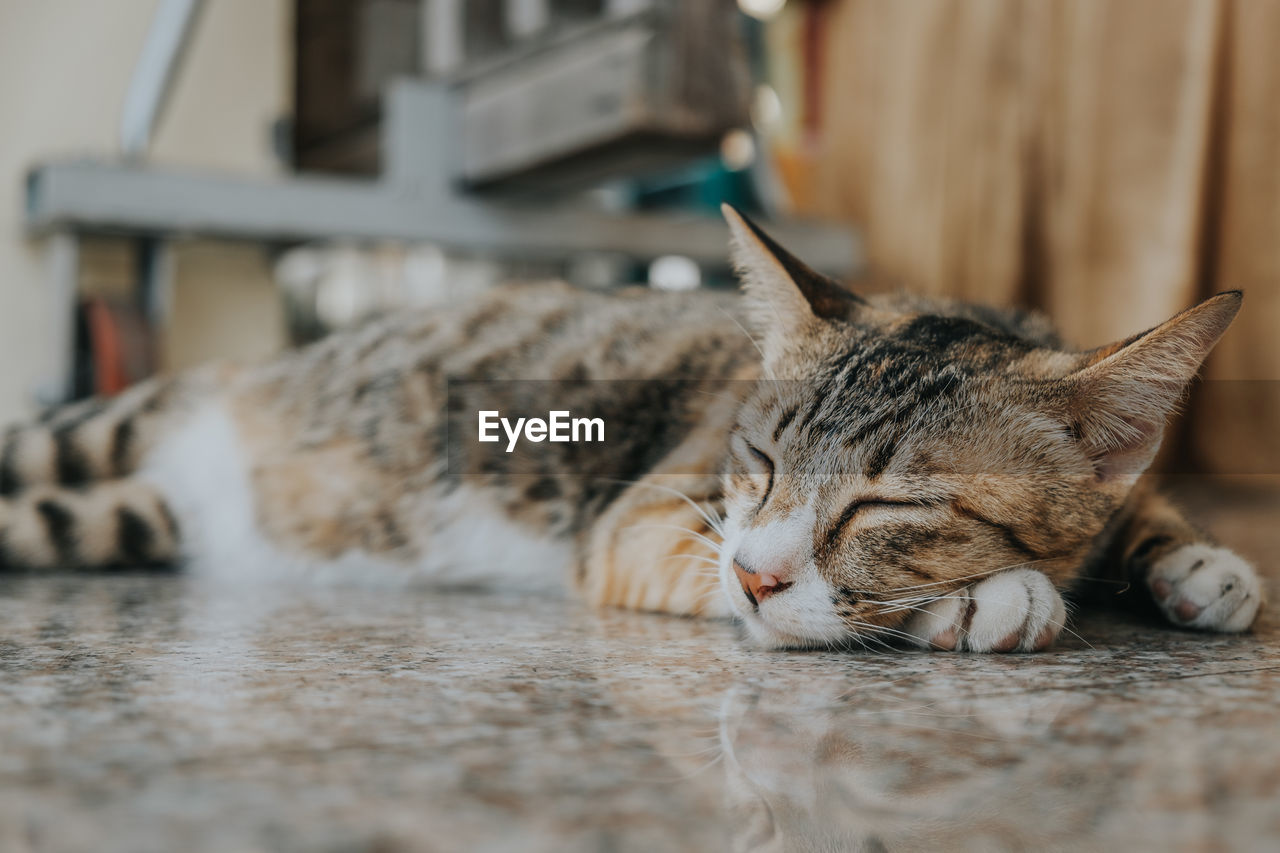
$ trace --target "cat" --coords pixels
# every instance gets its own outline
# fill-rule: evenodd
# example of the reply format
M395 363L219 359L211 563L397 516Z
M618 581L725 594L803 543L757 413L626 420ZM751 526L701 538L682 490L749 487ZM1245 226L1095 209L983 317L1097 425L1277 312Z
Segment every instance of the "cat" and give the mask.
M1264 592L1252 565L1199 532L1142 476L1159 447L1166 419L1242 304L1240 292L1221 293L1146 332L1098 350L1070 352L1036 316L900 295L860 296L807 267L736 210L725 208L743 295L705 291L668 295L639 288L604 295L557 285L504 288L458 308L387 318L251 367L219 365L138 385L117 397L75 403L5 433L0 458L0 565L28 569L188 563L192 570L249 576L284 572L516 587L570 581L591 604L740 620L749 639L769 648L890 644L979 652L1037 651L1052 645L1067 621L1063 593L1085 574L1134 583L1175 625L1215 631L1245 631L1259 610ZM602 418L608 433L605 442L526 445L515 452L473 440L479 410L547 411L548 406Z

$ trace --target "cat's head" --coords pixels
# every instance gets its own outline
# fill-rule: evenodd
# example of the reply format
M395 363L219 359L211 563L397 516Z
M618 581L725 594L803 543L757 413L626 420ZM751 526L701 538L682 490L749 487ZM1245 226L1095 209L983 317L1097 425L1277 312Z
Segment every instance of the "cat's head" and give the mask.
M959 308L940 313L925 303L861 298L801 263L739 214L725 208L734 238L734 254L764 362L764 378L742 408L730 440L725 479L727 519L719 575L731 605L757 640L769 646L833 645L868 636L887 636L921 604L1007 567L1032 566L1065 586L1158 450L1166 421L1202 362L1240 308L1240 292L1222 293L1146 332L1102 349L1076 354L1029 340L990 313Z

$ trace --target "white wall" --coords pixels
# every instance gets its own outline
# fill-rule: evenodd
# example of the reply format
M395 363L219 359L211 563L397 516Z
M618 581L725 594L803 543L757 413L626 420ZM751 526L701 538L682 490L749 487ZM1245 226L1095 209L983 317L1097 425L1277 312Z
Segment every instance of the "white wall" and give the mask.
M117 130L124 93L157 0L0 0L0 423L30 412L34 384L55 375L57 354L49 344L55 320L41 244L25 238L22 219L23 181L27 167L40 161L69 156L112 157L118 153ZM258 176L277 171L270 147L270 123L288 111L291 100L291 4L286 0L207 0L165 115L152 142L152 162ZM253 247L198 243L179 246L175 256L174 327L165 337L166 363L178 368L214 355L255 357L282 345L282 326L266 259ZM90 268L104 252L85 252L81 263ZM206 291L219 287L219 298Z

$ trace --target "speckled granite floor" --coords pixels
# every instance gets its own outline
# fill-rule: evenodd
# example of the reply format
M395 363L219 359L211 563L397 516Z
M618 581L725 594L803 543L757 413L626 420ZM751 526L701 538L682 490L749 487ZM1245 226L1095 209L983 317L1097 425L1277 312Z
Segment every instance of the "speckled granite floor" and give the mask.
M1271 616L1249 637L1206 637L1163 628L1132 617L1086 617L1058 650L1038 656L758 653L741 647L731 626L616 612L594 613L571 602L478 594L389 594L359 589L271 588L244 593L173 575L65 576L0 578L0 851L319 851L849 849L1255 850L1280 848L1280 630ZM1280 538L1280 492L1246 488L1192 492L1225 541L1272 569Z

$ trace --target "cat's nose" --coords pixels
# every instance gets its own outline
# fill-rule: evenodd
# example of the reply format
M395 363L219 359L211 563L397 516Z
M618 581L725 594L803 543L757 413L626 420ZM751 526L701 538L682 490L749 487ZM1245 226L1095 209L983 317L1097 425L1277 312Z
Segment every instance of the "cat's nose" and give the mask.
M767 572L755 571L747 568L735 558L733 562L733 568L744 592L753 605L757 605L769 597L785 590L790 587L792 583L782 580L778 574Z

